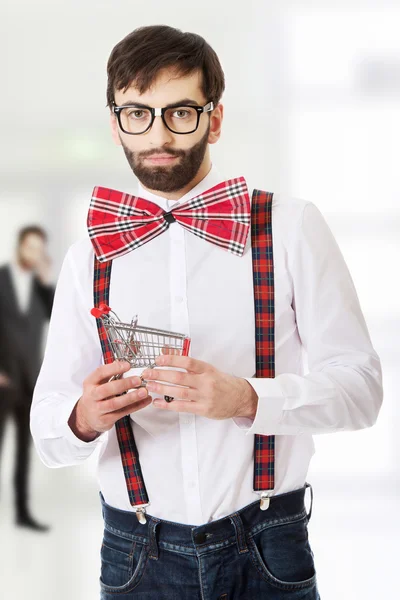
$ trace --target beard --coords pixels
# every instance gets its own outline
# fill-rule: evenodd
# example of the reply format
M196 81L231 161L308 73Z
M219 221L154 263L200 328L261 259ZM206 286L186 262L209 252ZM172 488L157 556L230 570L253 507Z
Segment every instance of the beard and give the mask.
M208 146L209 125L206 134L193 146L187 150L166 150L165 148L154 150L150 152L135 152L126 147L121 139L121 141L125 155L132 170L143 186L151 190L166 192L175 192L181 190L191 182L197 174L203 161ZM152 155L161 153L181 158L177 164L163 166L163 165L148 167L143 164L143 159Z

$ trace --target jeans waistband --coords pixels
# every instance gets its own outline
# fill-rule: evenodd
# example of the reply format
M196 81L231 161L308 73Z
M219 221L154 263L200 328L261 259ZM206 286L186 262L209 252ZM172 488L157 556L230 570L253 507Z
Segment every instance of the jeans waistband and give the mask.
M124 537L138 541L144 544L149 544L153 551L157 554L157 544L174 549L183 548L186 553L190 548L194 552L220 544L229 539L236 540L239 546L244 542L244 533L249 532L253 533L267 526L288 521L297 516L311 518L313 496L311 484L306 483L302 488L289 492L271 497L269 506L267 510L260 510L260 501L255 501L236 512L217 520L197 526L177 523L154 517L150 514L146 514L147 523L143 524L139 523L135 513L114 508L106 503L101 492L99 491L105 528ZM311 503L308 515L305 506L305 491L309 486L311 494Z

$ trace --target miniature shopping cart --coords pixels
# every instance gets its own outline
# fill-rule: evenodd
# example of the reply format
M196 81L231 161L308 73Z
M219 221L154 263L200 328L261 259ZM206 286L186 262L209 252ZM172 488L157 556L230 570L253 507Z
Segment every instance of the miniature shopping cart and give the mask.
M156 357L163 354L171 354L185 356L189 355L190 338L183 334L149 327L139 326L137 314L130 323L123 323L107 304L101 303L98 307L92 308L91 313L94 317L102 319L108 340L115 360L128 361L132 368L154 368ZM121 374L112 377L110 381L121 377ZM172 397L164 396L166 401L172 401Z

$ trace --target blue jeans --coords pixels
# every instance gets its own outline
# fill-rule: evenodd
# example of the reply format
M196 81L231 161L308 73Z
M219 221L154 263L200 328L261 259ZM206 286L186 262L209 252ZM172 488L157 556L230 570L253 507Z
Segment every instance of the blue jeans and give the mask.
M257 501L226 517L200 526L185 525L163 520L147 515L147 524L140 524L134 513L113 508L106 503L100 491L104 524L104 535L101 550L101 574L100 578L101 600L239 600L319 600L313 556L308 540L308 524L312 508L307 515L304 502L305 491L310 485L306 484L302 489L272 497L269 508L263 512Z

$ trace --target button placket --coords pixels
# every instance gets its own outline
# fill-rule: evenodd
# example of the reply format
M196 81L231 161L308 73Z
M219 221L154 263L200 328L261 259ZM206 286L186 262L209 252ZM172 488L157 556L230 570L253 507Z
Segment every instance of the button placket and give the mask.
M183 477L183 485L187 510L187 517L189 522L203 522L203 513L200 500L199 480L198 471L198 456L196 430L196 420L195 415L191 415L192 419L190 423L181 427L180 431L182 458L181 456Z
M187 278L186 247L187 239L185 230L179 224L172 224L169 229L170 237L170 295L171 317L171 330L190 335L187 299ZM195 415L188 413L179 413L180 433L182 460L183 483L188 520L192 522L201 522L203 518L200 500L198 472L198 459Z
M170 293L171 315L171 330L183 333L190 335L188 318L187 299L187 272L185 246L185 231L179 224L174 224L169 227L170 239Z

